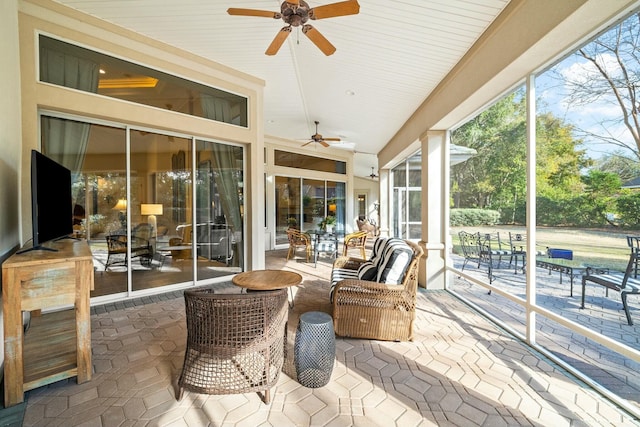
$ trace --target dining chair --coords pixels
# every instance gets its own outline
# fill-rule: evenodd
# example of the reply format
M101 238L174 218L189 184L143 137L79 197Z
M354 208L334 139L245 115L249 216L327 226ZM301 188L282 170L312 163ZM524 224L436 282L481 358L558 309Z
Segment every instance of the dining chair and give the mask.
M345 236L344 240L343 249L343 256L347 256L349 249L360 249L360 254L362 259L366 259L366 254L365 250L368 233L367 231L358 231L349 234Z
M301 247L305 248L306 256L306 261L309 262L311 258L312 254L312 243L310 235L299 230L292 228L287 229L287 234L289 242L289 249L287 255L287 260L295 256L297 248Z

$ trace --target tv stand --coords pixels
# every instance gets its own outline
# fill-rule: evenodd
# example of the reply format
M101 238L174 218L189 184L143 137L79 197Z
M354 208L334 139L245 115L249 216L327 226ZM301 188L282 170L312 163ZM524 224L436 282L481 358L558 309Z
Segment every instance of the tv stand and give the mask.
M34 246L29 248L21 249L16 252L16 254L20 254L32 251L36 251L40 250L45 251L56 252L59 250L54 248L48 247L41 245L37 245L39 246Z
M54 239L54 241L67 240L72 240L76 241L81 240L83 240L77 237L72 236L74 235L67 235Z
M45 246L44 244L42 245L37 245L32 247L21 249L16 252L17 254L21 254L26 252L39 250L56 252L59 250L57 249L49 246ZM70 235L66 235L55 239L50 242L55 242L67 239L77 241L82 239L77 238Z
M2 265L2 284L4 332L4 392L5 408L23 402L25 391L75 376L78 384L90 381L92 372L91 352L90 293L94 284L93 260L87 241L61 240L47 243L45 247L56 251L28 251L12 255ZM30 327L25 335L22 316L23 311L35 312Z

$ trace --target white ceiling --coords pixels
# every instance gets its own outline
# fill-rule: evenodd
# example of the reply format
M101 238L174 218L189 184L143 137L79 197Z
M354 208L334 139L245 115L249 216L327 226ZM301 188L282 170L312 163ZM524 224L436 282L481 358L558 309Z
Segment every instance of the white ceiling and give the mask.
M320 121L319 132L326 137L338 137L343 140L336 147L363 153L376 153L382 149L422 102L504 8L510 0L360 0L360 14L313 21L313 25L338 49L332 56L326 56L296 28L275 57L263 53L284 23L270 18L231 16L225 11L231 7L279 11L281 1L270 0L56 0L68 6L262 79L266 82L264 97L264 128L267 135L301 141L315 133L314 120ZM378 162L373 155L356 155L356 176L367 176ZM332 2L308 0L310 7L324 5Z

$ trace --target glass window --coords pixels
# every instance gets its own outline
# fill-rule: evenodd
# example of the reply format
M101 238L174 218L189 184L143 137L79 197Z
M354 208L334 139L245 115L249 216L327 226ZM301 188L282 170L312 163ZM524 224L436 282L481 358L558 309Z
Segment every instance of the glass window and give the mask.
M281 166L325 172L344 174L346 174L346 162L328 159L283 151L279 150L275 150L274 155L275 155L274 164L277 166Z
M357 198L357 211L358 217L368 218L368 213L367 211L368 207L367 198L367 194L365 193L358 193Z
M346 184L342 182L335 182L327 181L327 214L336 217L335 229L340 232L344 232L345 226L345 217L346 199L345 194Z
M394 236L406 239L420 239L422 234L421 215L422 194L421 181L421 154L417 153L398 166L392 169L392 181L394 184L392 218L393 230Z
M244 151L242 147L197 140L196 145L198 162L196 180L196 239L198 260L207 259L213 261L216 268L198 269L198 280L220 276L219 267L229 267L223 271L241 272L244 265L244 241L243 237L244 223Z
M131 144L130 171L131 190L129 206L132 223L131 232L131 250L140 251L141 266L150 268L142 274L136 270L132 276L132 290L137 291L162 284L181 283L193 281L194 275L192 264L192 234L189 227L192 211L192 187L191 140L148 131L131 130L130 135ZM146 260L139 248L149 244L152 260ZM151 282L147 276L152 273L162 273L157 283Z
M302 222L300 206L301 182L300 178L276 176L275 181L276 239L276 244L282 244L287 243L286 229L290 227L295 227L300 228Z
M91 293L91 297L121 294L174 284L205 280L241 271L243 267L243 221L244 203L243 184L244 152L242 147L200 141L196 144L198 163L196 167L192 164L193 142L190 138L132 129L128 131L130 136L130 169L127 174L126 141L127 129L42 115L41 121L42 152L72 170L72 188L74 208L74 235L88 240L95 262L95 288ZM193 201L193 182L196 182L196 197Z
M286 228L293 227L306 231L317 230L322 220L329 215L336 217L335 229L340 232L344 231L345 217L345 207L346 199L345 195L346 183L340 182L306 179L298 177L289 177L275 176L276 188L276 244L283 244L287 242Z
M41 149L44 154L63 165L72 171L72 191L74 207L73 211L74 235L88 240L94 258L97 271L110 273L106 276L101 274L95 274L95 289L90 293L92 297L128 292L128 280L126 272L127 197L126 150L126 129L86 123L79 121L46 116L41 116ZM113 242L107 241L107 236L114 236ZM113 246L109 252L109 243ZM110 142L105 146L105 140ZM140 265L136 262L136 268Z
M248 120L247 116L248 106L247 98L164 73L41 35L40 39L40 77L41 81L124 100L240 126L248 128Z
M420 152L408 159L408 173L409 179L407 183L409 187L414 187L421 188L422 159L421 152Z
M325 189L325 181L319 180L303 179L302 191L303 205L303 230L311 230L318 229L323 218L327 215L325 209L326 204Z

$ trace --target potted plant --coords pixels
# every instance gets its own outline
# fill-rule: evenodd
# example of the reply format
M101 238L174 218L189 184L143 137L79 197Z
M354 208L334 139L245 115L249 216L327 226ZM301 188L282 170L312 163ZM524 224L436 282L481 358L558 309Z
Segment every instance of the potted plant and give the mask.
M325 217L322 223L323 227L324 230L328 233L332 233L335 225L337 221L335 216L328 215L330 216Z
M297 228L297 220L293 217L288 217L287 219L287 223L289 228Z

